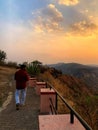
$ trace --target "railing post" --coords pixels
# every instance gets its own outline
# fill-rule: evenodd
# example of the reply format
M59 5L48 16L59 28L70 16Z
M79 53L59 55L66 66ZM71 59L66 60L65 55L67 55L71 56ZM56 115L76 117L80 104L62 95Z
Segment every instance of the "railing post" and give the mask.
M70 123L73 124L74 122L74 115L72 109L70 112Z
M53 102L54 107L55 105L56 100L55 102L56 99L56 95L55 97L56 94L54 90L52 88L51 90L48 88L41 88L40 93L40 99L41 97L40 102L40 112L43 113L50 113L51 112L50 109L50 97Z
M48 88L47 85L47 81L46 84L46 88Z

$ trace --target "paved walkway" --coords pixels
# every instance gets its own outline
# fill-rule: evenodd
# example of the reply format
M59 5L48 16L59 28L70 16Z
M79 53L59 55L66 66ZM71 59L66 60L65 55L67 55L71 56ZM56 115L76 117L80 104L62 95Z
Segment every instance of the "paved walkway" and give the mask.
M11 101L8 105L6 109L0 112L0 130L38 130L38 123L39 107L40 102L39 96L36 95L34 88L32 88L28 87L27 91L27 95L26 104L23 108L22 106L21 108L18 112L16 109L14 98L14 94L12 99Z

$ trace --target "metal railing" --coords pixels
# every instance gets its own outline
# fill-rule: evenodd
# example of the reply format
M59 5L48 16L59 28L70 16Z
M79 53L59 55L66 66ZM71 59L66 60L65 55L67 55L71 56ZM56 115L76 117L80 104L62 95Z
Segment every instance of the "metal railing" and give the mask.
M49 98L50 102L50 107L52 114L58 114L58 113L53 103L52 98Z
M51 84L47 82L47 88L48 86L51 90L51 87L56 93L56 102L55 107L53 104L51 99L49 99L51 103L50 107L52 111L52 114L54 109L56 115L57 113L58 104L57 102L57 98L58 96L61 100L67 107L70 111L70 123L74 123L74 116L76 116L76 117L84 127L86 130L92 130L92 128L87 124L85 120L83 120L83 118L70 106L67 102L60 94Z

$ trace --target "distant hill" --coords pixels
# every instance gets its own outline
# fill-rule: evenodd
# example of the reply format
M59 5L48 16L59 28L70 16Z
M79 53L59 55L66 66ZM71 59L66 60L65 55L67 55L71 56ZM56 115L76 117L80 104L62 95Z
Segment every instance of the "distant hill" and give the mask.
M91 88L95 89L96 90L97 89L98 91L98 66L90 65L84 65L76 63L57 63L59 64L55 64L49 65L49 66L61 71L63 74L71 75L72 76L76 77L80 79L84 82Z

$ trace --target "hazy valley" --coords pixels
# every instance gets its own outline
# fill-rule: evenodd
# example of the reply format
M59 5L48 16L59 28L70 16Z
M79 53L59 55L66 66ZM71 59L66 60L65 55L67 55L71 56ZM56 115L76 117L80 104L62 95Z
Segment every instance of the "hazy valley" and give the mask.
M50 65L50 67L54 67L56 69L60 71L64 74L65 74L76 77L77 78L78 78L83 82L90 88L96 91L97 90L98 92L98 66L96 65L97 66L91 65L85 65L74 63L60 63L56 64Z

